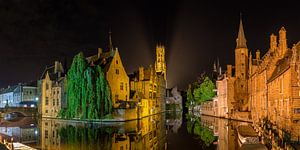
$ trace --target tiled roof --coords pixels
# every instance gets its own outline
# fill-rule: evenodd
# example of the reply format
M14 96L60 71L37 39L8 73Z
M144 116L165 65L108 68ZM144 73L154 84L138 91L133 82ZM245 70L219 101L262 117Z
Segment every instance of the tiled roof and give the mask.
M116 50L112 50L114 51L110 51L102 53L101 54L99 58L98 55L99 54L93 55L91 56L86 58L88 62L88 63L99 64L101 67L102 68L104 69L104 72L107 72L109 68L113 58L116 52Z
M17 85L13 85L15 86L11 86L0 91L0 95L1 94L12 92L17 88Z
M290 65L290 59L292 55L292 52L290 51L288 51L285 56L281 59L277 61L275 70L274 71L271 76L268 80L268 82L270 82L277 78L279 76L287 70L289 69Z
M55 81L59 81L60 79L62 77L66 74L62 73L61 72L61 77L60 76L59 78L59 74L54 72L54 70L55 66L53 64L52 66L46 67L43 73L42 72L42 77L41 75L40 79L44 79L46 76L47 72L48 72L50 79L50 80Z

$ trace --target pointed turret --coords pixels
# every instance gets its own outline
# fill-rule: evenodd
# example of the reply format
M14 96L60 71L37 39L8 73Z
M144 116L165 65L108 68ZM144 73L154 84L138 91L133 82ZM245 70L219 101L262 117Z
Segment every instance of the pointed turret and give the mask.
M247 48L245 35L244 34L243 24L242 22L242 18L240 15L240 20L239 29L238 36L236 40L236 44L237 42L236 47L237 48Z
M111 30L109 30L109 43L108 47L110 51L113 51L113 47L112 40Z
M217 72L217 66L215 61L214 60L213 68L213 72Z

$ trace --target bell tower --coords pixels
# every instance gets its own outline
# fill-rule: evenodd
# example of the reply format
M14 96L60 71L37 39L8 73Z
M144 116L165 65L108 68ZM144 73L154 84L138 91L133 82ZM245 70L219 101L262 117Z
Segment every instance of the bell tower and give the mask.
M162 45L157 45L156 48L156 54L155 69L157 73L162 73L164 77L165 81L166 79L166 69L165 54L165 47Z
M249 108L247 108L248 104L247 95L247 89L248 69L248 57L248 50L246 42L246 40L243 27L242 18L241 16L240 18L240 22L239 27L238 36L236 40L235 57L235 75L236 79L235 84L235 98L238 105L237 108L241 110L241 111L245 111Z

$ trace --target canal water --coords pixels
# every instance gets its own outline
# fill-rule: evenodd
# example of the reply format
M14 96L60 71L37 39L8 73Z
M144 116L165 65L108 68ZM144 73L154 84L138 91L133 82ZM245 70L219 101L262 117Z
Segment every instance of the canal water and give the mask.
M212 149L230 150L241 149L235 127L246 123L206 116L201 116L193 114L182 114L182 112L168 112L144 118L139 120L124 122L112 122L98 123L80 122L52 119L20 118L9 121L1 120L0 127L0 133L3 138L9 138L13 137L14 142L19 142L37 149L65 150L69 149L76 150L85 149L98 150L148 150L146 149L162 150L166 149L171 150L180 150L187 149L191 150Z

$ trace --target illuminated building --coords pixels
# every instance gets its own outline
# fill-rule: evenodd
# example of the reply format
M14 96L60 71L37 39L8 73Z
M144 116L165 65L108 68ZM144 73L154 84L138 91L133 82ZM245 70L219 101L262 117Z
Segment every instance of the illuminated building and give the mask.
M109 50L105 52L104 53L100 47L98 50L98 54L91 56L87 58L88 62L92 65L94 64L98 64L104 69L105 75L110 87L111 91L111 96L113 107L116 108L122 107L122 108L126 107L126 103L129 99L129 77L128 77L122 62L118 49L113 47L111 39L111 33L109 36Z
M166 66L164 59L164 47L162 46L157 46L156 48L156 52L157 56L155 64L156 64L156 67L151 66L151 64L148 68L140 67L139 66L139 70L134 73L130 75L130 81L131 99L134 101L138 102L137 109L139 118L143 117L164 111L165 109L166 86L166 70L165 66Z
M279 32L279 41L273 33L270 37L270 47L266 53L262 57L259 50L255 51L255 56L253 59L251 52L248 57L248 50L242 24L240 20L240 24L235 53L235 66L227 65L227 72L217 81L218 93L218 101L227 101L228 117L231 118L241 120L253 121L256 129L262 132L267 119L276 129L281 139L287 133L291 134L291 139L295 140L299 137L300 125L300 101L297 100L300 99L300 74L300 43L294 44L290 50L287 45L286 31L284 27L282 27ZM212 103L210 109L214 109Z
M32 83L28 83L22 84L21 83L17 85L7 87L7 88L0 91L0 107L5 107L6 103L9 107L36 107L37 102L38 98L37 93L37 89L36 82Z
M54 66L46 67L38 83L38 89L40 94L39 111L39 115L40 113L42 117L54 117L54 118L58 116L58 114L62 107L66 107L66 79L64 75L64 70L61 63L57 61L56 60Z

